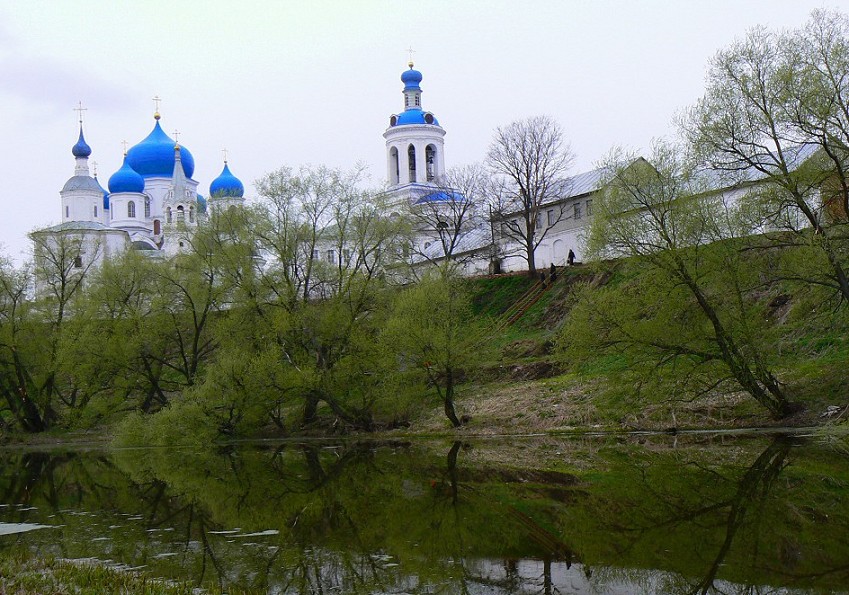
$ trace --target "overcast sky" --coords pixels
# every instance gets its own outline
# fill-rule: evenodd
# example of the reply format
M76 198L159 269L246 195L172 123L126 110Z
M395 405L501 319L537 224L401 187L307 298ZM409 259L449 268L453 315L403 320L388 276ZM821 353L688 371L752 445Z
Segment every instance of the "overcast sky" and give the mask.
M104 0L72 1L1 0L0 5L0 108L3 138L0 142L3 216L0 238L5 254L21 261L28 249L27 231L60 222L59 190L75 169L71 149L77 138L77 102L86 107L84 129L102 184L121 166L123 140L133 146L153 129L154 95L162 96L161 123L168 134L180 130L180 142L193 153L202 195L222 169L222 149L227 148L232 172L245 183L247 196L254 196L254 180L283 165L320 164L348 168L361 161L369 166L375 186L385 178L384 132L390 115L403 110L400 78L413 47L416 68L423 73L423 108L434 113L446 131L446 168L483 159L494 128L524 117L548 113L560 123L576 155L574 174L591 168L614 144L641 150L655 137L672 134L672 116L702 95L708 59L755 24L777 29L799 26L819 6L849 11L849 0L563 0L559 1L437 0L135 1Z

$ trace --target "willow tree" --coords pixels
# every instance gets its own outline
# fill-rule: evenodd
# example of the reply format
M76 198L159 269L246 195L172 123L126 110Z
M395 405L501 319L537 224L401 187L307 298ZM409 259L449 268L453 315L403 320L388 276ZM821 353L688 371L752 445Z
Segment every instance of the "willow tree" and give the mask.
M701 390L710 390L729 382L750 395L778 419L794 410L769 364L761 304L752 290L760 281L750 275L754 267L745 261L734 235L741 229L734 215L735 205L727 195L706 193L682 162L680 147L658 142L648 162L614 151L606 165L610 175L605 191L598 197L587 250L594 256L630 257L624 265L632 274L627 282L586 296L586 300L574 310L563 334L565 344L574 351L599 350L624 354L634 366L632 371L667 380L673 377L693 382Z
M337 418L350 425L367 428L372 425L371 406L374 399L371 350L378 327L385 286L391 281L398 254L408 240L407 225L403 218L389 216L391 210L382 195L362 189L359 170L347 172L324 167L306 168L296 171L283 167L258 181L259 200L255 233L260 251L268 261L259 272L258 284L264 297L260 309L266 328L263 350L272 352L279 368L289 370L290 399L300 405L303 424L318 420L319 405L326 404Z
M431 269L420 282L407 288L397 296L393 303L391 314L382 333L383 343L389 345L394 355L395 373L415 382L423 395L431 388L436 393L446 417L455 429L463 424L462 417L458 417L455 406L457 387L460 381L481 358L485 347L480 326L473 321L470 298L464 280L457 275L454 265L449 262L440 267Z
M814 285L831 287L844 302L849 299L849 263L846 258L846 225L849 221L849 189L846 172L849 149L849 28L846 18L836 13L816 11L806 29L779 33L758 27L716 55L711 62L705 95L681 117L680 126L701 165L723 175L728 183L749 184L752 205L750 228L775 245L792 246L814 252L805 259L809 266L791 271L785 276ZM810 265L820 259L825 263L822 268Z

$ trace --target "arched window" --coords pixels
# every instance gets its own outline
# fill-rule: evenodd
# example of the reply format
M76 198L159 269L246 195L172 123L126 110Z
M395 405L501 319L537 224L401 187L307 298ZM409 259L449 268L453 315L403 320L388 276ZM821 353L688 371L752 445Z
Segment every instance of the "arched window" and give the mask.
M416 183L416 153L415 148L411 143L408 148L409 177L409 183Z
M135 218L136 214L135 203L134 201L129 201L127 206L128 218Z
M65 217L68 218L69 218L69 206L66 205L65 210Z
M400 175L399 162L399 156L397 147L392 147L390 150L390 184L398 184Z
M166 208L166 223L172 223L172 210L170 206Z
M145 214L145 218L149 218L151 214L151 209L150 198L146 196L145 201L144 210Z
M177 208L177 222L180 223L184 222L185 218L185 214L184 207L180 204Z
M426 146L426 171L427 181L433 181L436 176L435 160L436 162L436 149L434 145L430 144Z
M195 215L194 206L190 206L189 209L189 221L190 223L194 223L195 219Z
M154 235L159 235L161 232L161 225L160 220L156 219L153 223L153 231Z
M94 218L97 218L98 216L98 209L97 205L94 205Z

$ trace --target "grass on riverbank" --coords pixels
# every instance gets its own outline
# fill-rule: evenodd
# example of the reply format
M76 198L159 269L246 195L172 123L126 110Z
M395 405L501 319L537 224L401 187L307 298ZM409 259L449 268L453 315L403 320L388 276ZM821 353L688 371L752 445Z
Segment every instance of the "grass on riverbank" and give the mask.
M68 560L56 558L37 558L25 550L0 553L0 595L40 595L48 593L86 595L101 595L105 593L129 593L147 595L196 595L210 592L196 590L191 584L174 582L150 577L142 573L108 566L101 562L90 560Z

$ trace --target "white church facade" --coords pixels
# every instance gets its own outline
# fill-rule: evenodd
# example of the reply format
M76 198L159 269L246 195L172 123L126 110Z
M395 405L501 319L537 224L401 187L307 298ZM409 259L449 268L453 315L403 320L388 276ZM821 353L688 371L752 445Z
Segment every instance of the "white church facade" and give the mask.
M231 173L226 158L221 174L210 184L208 200L198 193L199 182L193 179L195 165L192 153L162 131L158 110L154 115L154 127L148 136L125 152L122 166L110 176L105 189L89 169L89 160L92 150L85 140L81 120L79 137L71 152L75 160L74 176L69 178L60 192L62 223L30 233L35 245L35 256L37 260L64 242L76 243L78 254L74 256L76 268L97 267L103 260L129 249L138 250L155 257L172 256L183 249L188 238L204 220L208 210L244 203L244 185Z

